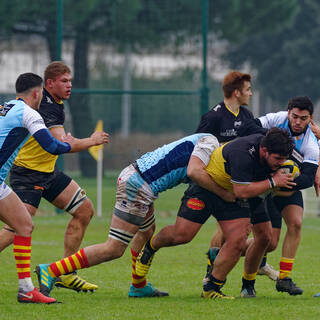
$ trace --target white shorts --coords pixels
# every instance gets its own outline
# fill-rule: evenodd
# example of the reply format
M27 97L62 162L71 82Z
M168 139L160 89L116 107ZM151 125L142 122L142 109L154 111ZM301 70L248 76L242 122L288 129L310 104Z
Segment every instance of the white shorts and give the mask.
M130 223L140 226L143 222L150 208L157 196L155 196L151 188L134 168L133 165L128 165L120 174L117 181L116 200L114 214L120 218Z
M8 186L3 182L0 186L0 200L1 200L7 197L12 191L10 187Z

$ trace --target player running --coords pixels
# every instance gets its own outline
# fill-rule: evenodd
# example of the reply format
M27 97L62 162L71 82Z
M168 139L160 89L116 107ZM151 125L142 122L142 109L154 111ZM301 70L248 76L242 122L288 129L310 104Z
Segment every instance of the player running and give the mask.
M57 168L56 163L58 157L49 153L41 148L37 141L31 136L27 141L19 153L10 172L10 184L12 188L22 201L31 215L35 215L42 197L58 208L67 212L71 215L71 219L67 226L64 239L64 256L68 256L78 251L86 229L94 213L94 209L92 203L86 194L85 190L80 187L75 181ZM68 99L70 95L72 86L70 69L62 62L56 61L49 64L44 73L45 86L43 90L43 97L40 105L39 112L43 119L45 124L55 138L59 140L65 135L64 124L65 117L63 101ZM99 286L88 282L75 273L62 276L55 282L55 286L70 289L77 291L95 291ZM13 242L13 230L5 226L0 232L0 252ZM75 152L85 150L88 145L83 144L86 139L81 139L83 148L72 151ZM90 137L88 141L90 144Z
M56 302L56 300L45 296L36 289L33 284L30 275L31 253L31 235L33 228L33 223L30 215L21 201L13 191L6 185L4 181L17 154L25 142L31 134L45 151L56 155L69 152L79 147L79 143L70 134L64 138L65 142L61 142L53 137L47 128L38 112L36 111L39 107L42 96L43 83L42 78L35 74L31 73L20 74L15 84L17 96L17 100L11 100L0 107L0 219L14 230L13 239L13 249L19 281L19 288L17 297L18 302L27 303L43 303L48 304ZM93 139L89 139L92 145L101 144L107 141L107 134L101 133Z
M291 196L287 197L276 196L272 199L274 208L280 212L287 226L287 230L284 239L282 249L282 256L280 260L280 273L276 283L276 290L282 292L286 292L292 295L300 295L304 291L296 285L292 280L290 276L298 247L300 242L303 216L303 201L302 194L300 190L308 188L314 184L316 175L320 175L318 168L319 156L319 148L317 140L312 131L310 126L313 116L314 109L313 104L309 98L305 96L298 96L289 100L288 105L288 111L283 111L275 113L270 113L257 119L247 121L239 131L241 135L245 135L255 132L264 132L273 127L281 128L287 131L293 138L295 149L291 157L299 167L301 174L295 180L296 186L292 189L295 191ZM280 237L281 225L273 230L273 237L276 241L275 245L269 251L274 250L277 246ZM319 187L319 182L315 186L317 191Z
M217 219L224 235L225 240L219 253L215 260L214 268L203 288L202 296L206 298L229 299L234 298L224 295L221 291L228 274L233 268L246 248L246 241L250 232L252 221L255 246L246 257L245 272L250 276L256 273L263 255L271 239L271 227L270 218L264 209L263 200L257 196L269 190L275 186L290 187L294 184L290 175L278 171L272 178L270 177L290 155L292 151L292 140L286 132L276 128L272 128L265 137L259 134L236 139L220 147L213 152L207 168L196 159L191 158L188 168L188 176L198 184L191 184L185 193L178 214L176 223L163 228L157 235L147 242L138 258L136 270L139 276L147 274L156 251L163 247L173 246L190 242L198 232L211 214ZM217 184L228 191L233 192L238 199L236 202L226 202L216 194L205 190L207 181L205 173L208 173Z
M218 141L214 136L207 134L195 134L181 139L147 153L126 168L121 172L117 181L116 202L113 214L108 238L106 242L90 246L83 249L71 256L51 264L41 264L36 269L42 293L49 295L53 285L54 278L66 273L76 270L89 267L121 257L129 243L137 232L147 232L154 227L155 222L154 213L154 202L160 193L183 182L188 182L187 168L190 157L197 158L205 167L208 163L211 154L218 146ZM142 288L131 286L128 297L152 297L167 296L168 293L159 291L146 282L145 276L139 276L136 272L135 258L133 264L133 276L138 282L143 284ZM209 181L207 186L210 191L217 193L224 199L234 198L231 193L221 188L207 175Z

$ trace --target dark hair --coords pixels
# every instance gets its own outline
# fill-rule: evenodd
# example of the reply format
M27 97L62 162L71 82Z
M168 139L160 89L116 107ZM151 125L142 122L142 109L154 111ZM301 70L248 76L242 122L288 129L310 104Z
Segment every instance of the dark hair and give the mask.
M16 91L16 93L23 93L33 88L42 86L43 82L42 78L38 75L33 73L26 73L19 75L19 76L16 81L15 85Z
M45 84L48 79L52 79L54 80L59 76L64 74L67 73L71 74L71 72L70 68L61 61L52 61L46 68L44 74L44 78Z
M312 101L306 96L298 96L290 99L288 103L288 110L292 110L293 108L297 108L301 110L305 110L309 111L310 115L312 115L314 111L314 107Z
M222 87L225 98L229 98L231 97L233 92L237 89L241 91L243 87L244 82L246 81L250 82L251 78L250 74L240 73L242 72L236 71L232 71L226 75L223 80L223 85Z
M260 144L261 147L266 147L269 153L278 154L281 156L284 156L289 157L292 153L294 145L293 142L292 138L287 130L280 129L275 127L273 127L267 132L266 136L263 137Z

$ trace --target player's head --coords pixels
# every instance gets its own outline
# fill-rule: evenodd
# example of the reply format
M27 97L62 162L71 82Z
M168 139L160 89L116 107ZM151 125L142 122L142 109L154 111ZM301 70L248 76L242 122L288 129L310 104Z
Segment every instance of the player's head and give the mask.
M306 96L298 96L290 99L288 103L288 115L289 125L292 133L298 135L305 131L313 116L314 109L312 101Z
M225 76L223 80L223 87L222 85L224 96L225 98L229 99L233 97L237 99L240 105L248 105L252 95L251 88L251 78L250 74L243 73L238 71L232 71Z
M45 70L44 75L45 87L52 97L57 101L65 100L69 98L71 93L72 83L71 71L69 67L60 61L55 61L50 63Z
M260 143L260 155L262 162L268 166L273 171L277 170L286 160L292 154L293 148L293 141L290 135L287 130L283 130L275 127L269 130L266 135L262 139Z
M24 74L20 74L16 81L15 86L17 97L21 97L33 108L38 110L42 97L43 79L38 75L33 73L22 73Z

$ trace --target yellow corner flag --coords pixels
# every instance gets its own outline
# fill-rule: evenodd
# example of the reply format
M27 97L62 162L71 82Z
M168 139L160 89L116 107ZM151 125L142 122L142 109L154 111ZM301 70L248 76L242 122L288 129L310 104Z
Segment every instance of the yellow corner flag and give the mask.
M103 144L100 145L96 146L93 146L88 149L89 152L96 161L98 161L99 157L99 150L103 149ZM96 131L103 131L103 122L102 120L98 120L95 130Z

